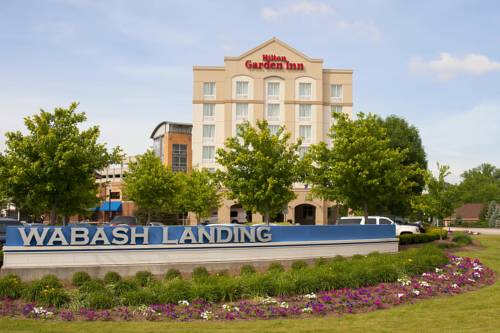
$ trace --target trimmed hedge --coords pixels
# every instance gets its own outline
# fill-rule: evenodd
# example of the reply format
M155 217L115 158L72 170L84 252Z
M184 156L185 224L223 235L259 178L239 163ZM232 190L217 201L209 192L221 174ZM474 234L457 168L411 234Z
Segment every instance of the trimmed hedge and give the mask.
M92 279L88 273L86 272L77 272L73 274L72 279L72 284L77 287L78 287L82 286L85 283L92 280Z
M447 263L448 259L442 250L431 244L420 248L415 248L392 254L373 253L366 256L357 256L346 258L338 256L332 259L321 259L316 265L307 265L301 261L294 262L292 270L285 271L280 263L273 263L266 272L259 273L251 266L247 266L238 277L224 274L215 274L209 275L205 268L197 268L193 274L194 278L187 280L172 272L172 278L159 280L153 278L149 272L142 272L132 279L123 279L107 285L101 280L94 279L83 283L78 290L73 290L69 296L60 283L54 276L47 276L24 287L16 276L12 276L0 278L0 295L15 298L22 294L25 299L41 305L61 307L67 304L78 308L85 307L95 310L107 309L119 305L137 306L154 304L177 303L183 300L191 301L201 299L212 302L235 301L239 299L270 296L288 296L342 288L356 288L374 285L383 282L394 282L403 275L418 275ZM18 290L9 286L14 284L19 285Z
M453 236L452 241L459 244L464 245L469 245L472 243L472 239L469 235L463 234L457 234Z
M447 230L439 228L429 228L426 233L416 234L403 234L399 236L399 244L402 245L432 242L441 238L439 234L441 229L442 239L448 239L448 234Z

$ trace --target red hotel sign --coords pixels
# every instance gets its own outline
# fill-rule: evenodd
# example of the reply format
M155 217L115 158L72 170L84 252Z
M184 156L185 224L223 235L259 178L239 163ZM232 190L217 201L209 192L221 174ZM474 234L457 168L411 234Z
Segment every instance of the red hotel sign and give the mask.
M304 64L302 63L289 62L285 56L279 56L272 54L270 55L262 55L262 62L255 62L251 60L247 60L245 63L245 67L249 69L267 69L284 70L282 69L291 70L304 70Z

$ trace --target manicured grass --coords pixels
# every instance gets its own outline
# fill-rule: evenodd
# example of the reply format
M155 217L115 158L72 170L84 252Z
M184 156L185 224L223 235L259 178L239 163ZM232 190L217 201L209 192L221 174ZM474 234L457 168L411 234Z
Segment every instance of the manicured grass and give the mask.
M434 299L419 301L415 304L399 306L386 310L381 310L369 313L337 317L329 316L321 318L301 319L222 322L193 322L189 323L175 322L59 322L53 321L0 319L0 332L110 332L114 333L145 332L215 332L219 333L232 332L348 332L395 332L399 331L410 332L498 332L500 325L500 317L497 312L500 307L500 280L493 285L476 291L454 296L442 297ZM479 258L486 265L500 273L500 236L477 236L473 238L483 243L484 247L460 252L459 255Z

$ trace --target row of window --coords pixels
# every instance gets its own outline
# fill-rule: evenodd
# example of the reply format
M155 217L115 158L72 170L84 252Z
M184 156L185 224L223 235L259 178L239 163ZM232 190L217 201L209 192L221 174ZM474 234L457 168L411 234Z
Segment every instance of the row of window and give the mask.
M268 103L266 110L266 119L270 121L280 121L280 104L276 103ZM248 120L248 103L236 103L235 117L237 121ZM312 106L309 104L299 104L299 121L310 121L312 116L311 112ZM208 121L213 121L215 118L215 104L203 104L203 120ZM336 105L331 107L331 112L342 112L342 107Z
M312 125L300 125L299 128L299 136L303 138L303 142L311 142ZM203 125L203 140L206 141L213 141L215 137L215 125ZM273 135L277 133L279 129L280 125L270 125L269 127L270 131Z
M279 98L280 94L280 82L268 82L266 91L268 99L274 99ZM299 85L299 98L304 99L312 99L312 83L301 82ZM236 81L236 97L249 97L249 81ZM216 94L216 82L203 82L203 93L204 97L214 98ZM335 99L342 99L342 85L334 84L330 86L330 98Z

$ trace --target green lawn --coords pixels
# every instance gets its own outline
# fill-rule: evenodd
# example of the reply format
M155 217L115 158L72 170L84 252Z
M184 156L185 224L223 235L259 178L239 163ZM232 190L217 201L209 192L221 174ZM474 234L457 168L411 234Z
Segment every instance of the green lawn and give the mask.
M97 333L108 332L117 333L140 332L185 332L189 333L202 332L236 332L240 333L257 332L362 332L500 332L500 280L493 285L461 295L445 297L421 301L412 305L399 306L391 309L362 314L306 319L255 321L179 323L165 322L57 322L52 321L0 319L0 332L62 332L66 333L77 332L93 332ZM462 252L459 254L479 258L487 265L500 273L500 236L478 236L474 238L483 243L484 247Z

